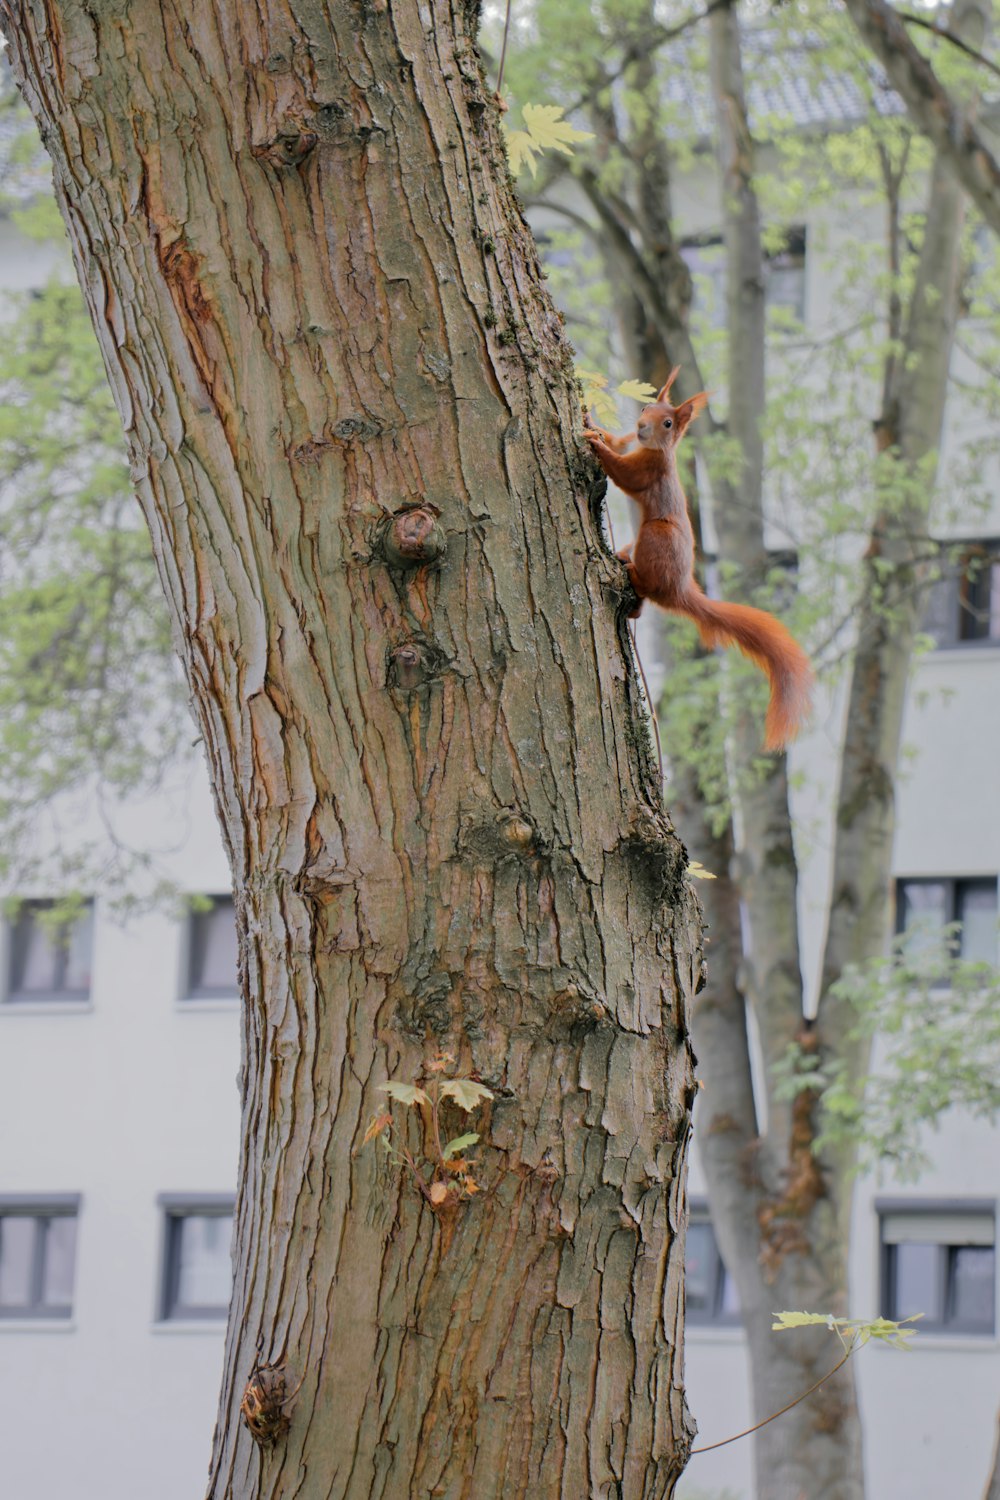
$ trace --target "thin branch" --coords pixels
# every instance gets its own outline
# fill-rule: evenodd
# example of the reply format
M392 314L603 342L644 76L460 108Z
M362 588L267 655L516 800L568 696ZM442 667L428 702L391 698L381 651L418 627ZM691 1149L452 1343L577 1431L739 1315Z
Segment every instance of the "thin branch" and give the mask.
M593 85L565 110L566 116L590 103L604 90L620 79L632 64L649 57L661 47L707 19L717 10L729 6L733 0L711 0L704 10L692 14L672 27L658 27L651 39L648 33L644 33L626 46L621 61L615 69L604 76L598 84Z
M898 15L903 22L926 30L955 46L977 63L985 67L995 75L1000 77L1000 67L964 41L957 35L936 21L907 12L897 11Z
M512 10L512 0L507 0L503 33L501 53L499 62L496 87L495 91L498 97L501 95Z
M841 1369L854 1352L857 1346L853 1343L846 1351L842 1358L825 1374L805 1391L777 1411L750 1427L728 1438L712 1444L692 1449L689 1456L707 1452L727 1445L755 1432L776 1419L806 1399Z
M845 0L845 5L860 34L882 64L893 87L902 98L915 125L950 162L960 182L995 232L1000 235L1000 165L987 143L945 89L928 59L920 52L908 34L901 16L884 0Z

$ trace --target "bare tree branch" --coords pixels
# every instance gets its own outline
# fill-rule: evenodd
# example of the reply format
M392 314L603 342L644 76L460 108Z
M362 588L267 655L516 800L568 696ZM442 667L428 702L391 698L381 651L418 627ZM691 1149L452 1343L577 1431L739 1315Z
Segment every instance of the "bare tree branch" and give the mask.
M899 12L900 17L906 24L924 29L955 46L978 64L1000 77L1000 68L982 53L971 46L953 32L936 21L907 12Z
M983 137L944 88L930 62L920 53L908 33L902 17L884 0L845 0L846 8L861 35L882 64L892 84L903 99L914 122L950 163L963 187L991 227L1000 235L1000 165Z

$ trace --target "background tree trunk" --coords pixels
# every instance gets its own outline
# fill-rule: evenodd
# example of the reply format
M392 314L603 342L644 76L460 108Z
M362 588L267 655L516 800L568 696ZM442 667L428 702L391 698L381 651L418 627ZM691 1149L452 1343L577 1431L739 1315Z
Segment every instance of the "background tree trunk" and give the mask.
M998 1418L997 1437L994 1449L992 1468L983 1500L1000 1500L1000 1418Z
M963 189L941 154L929 182L918 280L904 310L898 281L891 287L883 401L870 477L875 525L856 610L858 647L846 733L839 814L833 838L836 873L819 1017L808 1021L799 954L798 870L784 757L760 757L759 721L744 716L727 746L730 804L739 814L727 823L705 797L705 748L713 737L679 687L686 662L675 630L657 644L666 665L664 750L670 763L669 803L686 844L718 879L702 887L709 932L709 982L693 1013L699 1068L698 1145L720 1249L739 1292L752 1369L754 1418L760 1420L801 1394L837 1362L840 1347L822 1331L777 1337L770 1330L774 1310L804 1308L848 1314L847 1256L853 1159L849 1151L816 1157L814 1096L786 1093L788 1057L798 1047L811 1061L844 1058L856 1074L866 1063L830 990L846 962L864 963L882 955L888 942L893 802L902 708L922 602L923 565L959 287ZM730 438L740 457L712 467L712 442L705 443L724 591L752 603L770 568L764 519L765 266L756 180L755 145L748 117L736 6L721 5L707 19L728 287L726 417L695 424L691 439ZM660 129L656 73L645 59L627 66L624 92L632 117L594 115L595 130L615 148L608 173L569 163L594 212L593 236L610 266L619 324L629 329L626 373L652 379L678 361L682 395L714 381L700 375L687 321L692 279L682 261L670 201L671 142ZM803 1495L857 1499L865 1485L853 1369L848 1365L821 1391L754 1437L757 1493L768 1500L800 1500ZM751 1034L764 1065L753 1074ZM899 257L890 246L889 267L898 277ZM645 12L637 29L650 35ZM545 206L560 209L549 190Z
M691 1436L681 1386L684 1163L692 1085L687 1004L699 978L699 917L660 798L620 612L620 579L593 518L570 357L518 210L464 5L401 0L388 7L150 0L92 10L55 0L0 4L17 74L54 160L57 190L115 394L204 743L236 888L246 1009L242 1145L232 1301L211 1497L604 1496L656 1500L671 1494ZM470 1127L483 1133L479 1196L437 1216L406 1174L359 1144L387 1078L411 1083L441 1050L496 1094ZM291 1428L271 1449L257 1449L237 1413L256 1360L282 1370ZM418 1160L428 1149L414 1111L407 1142Z

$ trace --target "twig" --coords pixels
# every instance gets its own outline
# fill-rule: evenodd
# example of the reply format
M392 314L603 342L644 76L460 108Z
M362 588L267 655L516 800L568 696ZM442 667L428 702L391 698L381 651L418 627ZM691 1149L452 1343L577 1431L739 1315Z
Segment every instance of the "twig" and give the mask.
M497 96L501 95L507 49L512 7L512 0L507 0L506 7L501 53L498 66L496 89Z
M934 35L949 42L979 64L985 67L995 75L1000 77L1000 67L964 41L956 34L937 22L914 14L897 10L896 13L903 22L929 31Z
M856 1348L856 1344L852 1343L837 1364L805 1391L780 1409L752 1426L728 1438L712 1444L692 1449L689 1456L713 1450L729 1444L753 1433L782 1415L807 1398L842 1368Z

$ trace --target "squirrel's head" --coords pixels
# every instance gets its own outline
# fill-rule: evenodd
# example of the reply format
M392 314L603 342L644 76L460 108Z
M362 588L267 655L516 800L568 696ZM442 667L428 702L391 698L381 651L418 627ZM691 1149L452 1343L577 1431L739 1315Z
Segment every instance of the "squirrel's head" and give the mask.
M708 392L699 392L677 406L673 406L668 399L671 387L679 372L679 367L674 367L653 403L644 408L636 424L636 434L640 445L649 448L671 450L676 446L690 422L707 404L709 397Z

